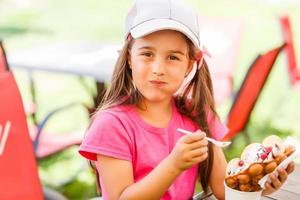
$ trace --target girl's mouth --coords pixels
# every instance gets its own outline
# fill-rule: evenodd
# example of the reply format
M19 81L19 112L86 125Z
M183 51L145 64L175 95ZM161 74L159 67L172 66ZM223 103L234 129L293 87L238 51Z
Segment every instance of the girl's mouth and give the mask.
M157 87L161 87L167 84L166 82L157 80L151 80L150 83L155 86Z

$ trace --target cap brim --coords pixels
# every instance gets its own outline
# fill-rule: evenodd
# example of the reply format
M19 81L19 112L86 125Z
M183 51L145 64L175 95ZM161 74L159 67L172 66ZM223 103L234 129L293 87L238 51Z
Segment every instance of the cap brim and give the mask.
M162 30L169 30L167 29L178 31L182 33L188 37L193 43L196 47L200 48L200 45L198 40L194 33L191 30L181 23L171 19L152 19L154 20L149 20L137 25L133 28L132 28L130 32L133 38L139 38L154 32Z

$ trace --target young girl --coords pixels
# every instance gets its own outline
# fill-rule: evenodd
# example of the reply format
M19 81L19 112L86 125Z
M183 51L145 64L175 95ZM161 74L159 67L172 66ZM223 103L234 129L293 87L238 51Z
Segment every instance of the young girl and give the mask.
M189 7L179 0L137 0L126 18L126 41L118 60L113 74L112 81L96 114L85 138L80 148L80 153L87 158L96 162L97 169L100 175L102 194L103 200L128 199L175 199L182 200L191 199L194 192L196 180L199 179L203 189L207 191L209 186L217 199L224 199L224 184L226 161L221 149L206 141L205 136L222 139L227 132L227 128L219 121L215 109L210 73L200 50L198 19L196 13ZM281 171L279 178L273 177L273 185L268 184L264 194L268 194L279 188L287 177L287 173L293 170L292 164L287 171ZM179 128L188 130L195 133L188 135L182 134L176 130ZM191 73L192 78L187 82L186 77Z

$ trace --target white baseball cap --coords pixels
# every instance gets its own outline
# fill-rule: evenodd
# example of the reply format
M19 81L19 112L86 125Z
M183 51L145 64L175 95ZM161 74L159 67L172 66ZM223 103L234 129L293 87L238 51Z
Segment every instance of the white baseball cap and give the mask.
M130 10L126 18L125 35L125 39L129 38L128 37L130 33L133 38L138 38L157 31L169 29L178 31L182 33L188 37L192 41L194 45L200 49L200 43L198 17L197 13L189 6L182 0L136 0L133 6Z

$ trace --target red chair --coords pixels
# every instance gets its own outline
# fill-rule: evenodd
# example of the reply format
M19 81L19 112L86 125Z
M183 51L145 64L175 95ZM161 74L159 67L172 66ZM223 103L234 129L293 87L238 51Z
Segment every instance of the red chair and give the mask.
M288 16L284 16L280 18L280 21L281 27L283 34L284 42L287 44L284 50L287 56L288 68L289 75L290 81L294 89L295 89L300 92L300 72L298 68L295 50L294 46L293 39L292 31L290 23L289 18Z
M0 158L0 199L29 199L37 199L35 200L43 199L43 194L41 184L39 180L36 160L35 160L32 142L29 135L24 111L21 98L13 75L11 71L9 71L4 51L2 47L2 43L0 42L0 100Z
M47 188L43 189L39 179L37 164L34 153L33 144L28 131L27 123L22 101L17 85L12 72L9 69L5 55L4 49L0 40L0 111L0 178L0 199L3 200L22 199L27 200L41 200L45 198L51 200L57 199L66 200L63 196L52 190Z
M261 93L269 75L279 54L285 46L285 44L271 50L264 54L258 56L250 67L236 96L233 103L230 111L227 118L227 125L229 129L229 133L225 136L224 140L229 140L233 138L237 134L242 131L244 131L246 127L250 117L252 111Z

